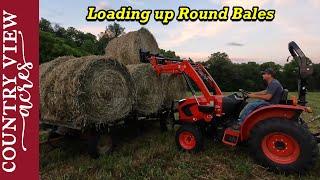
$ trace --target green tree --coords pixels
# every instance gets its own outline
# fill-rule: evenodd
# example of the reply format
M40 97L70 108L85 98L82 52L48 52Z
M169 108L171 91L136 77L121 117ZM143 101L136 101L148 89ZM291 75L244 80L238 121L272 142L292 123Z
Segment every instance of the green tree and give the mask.
M85 51L91 52L93 54L97 54L96 43L95 41L88 39L86 39L81 45L81 49Z
M113 38L108 37L110 36L104 35L106 36L101 36L98 40L96 46L97 46L97 50L98 54L105 54L105 49L107 45L111 40Z
M176 55L175 51L167 50L167 51L163 49L160 49L160 52L159 52L162 56L170 58L175 58L180 59L180 57Z
M298 67L296 63L297 62L292 61L290 62L285 64L283 68L282 77L282 83L284 84L285 88L289 89L291 91L297 91L297 89Z
M257 91L262 89L265 88L264 82L263 82L260 70L260 65L255 62L249 62L247 63L235 64L236 73L233 75L235 77L238 87L235 87L234 91L241 88L241 89L245 89L249 91Z
M111 24L106 27L106 31L110 31L112 34L112 38L117 37L123 34L125 29L126 28L122 27L120 24L113 22L115 23Z
M41 31L50 32L54 32L53 27L52 29L51 21L50 23L47 19L41 18L40 22L39 23L39 28Z
M92 54L100 55L104 54L104 49L106 45L104 42L103 46L98 42L97 38L93 34L80 31L73 27L70 27L66 29L57 24L53 24L49 22L49 21L45 19L41 19L39 23L40 29L40 61L41 63L49 61L59 56L70 55L77 56L75 57Z
M212 54L211 55L208 60L209 61L204 62L204 65L207 67L208 71L213 77L218 84L222 91L232 91L236 88L234 73L235 75L234 66L229 57L226 53L222 52L217 52Z
M57 37L65 38L66 36L66 30L64 28L57 24L56 23L53 29L53 30Z
M125 33L125 28L121 26L121 25L117 23L112 23L114 24L109 24L106 28L104 32L100 32L100 33L98 36L98 40L96 45L97 47L97 53L100 54L105 54L105 49L108 43L113 39L120 36L121 35Z
M71 55L78 57L86 55L87 55L91 54L79 48L75 47L73 47L67 44L64 39L56 37L53 33L46 32L42 31L40 31L40 63L48 62L49 61L54 59L55 58L60 56Z

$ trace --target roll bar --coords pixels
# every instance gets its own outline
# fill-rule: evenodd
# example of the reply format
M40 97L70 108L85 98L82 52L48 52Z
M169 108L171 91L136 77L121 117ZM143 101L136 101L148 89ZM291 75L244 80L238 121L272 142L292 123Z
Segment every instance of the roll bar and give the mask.
M298 45L293 41L288 44L288 48L291 55L296 62L297 62L299 71L298 78L298 88L299 100L299 104L304 105L308 102L306 101L307 87L307 79L313 72L312 63L310 59L305 56L305 55Z

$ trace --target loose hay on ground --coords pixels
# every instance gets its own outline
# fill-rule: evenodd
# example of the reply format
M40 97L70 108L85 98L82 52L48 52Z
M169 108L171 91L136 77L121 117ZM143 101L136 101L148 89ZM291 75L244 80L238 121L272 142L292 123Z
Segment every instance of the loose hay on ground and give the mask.
M71 59L60 64L53 69L53 70L42 75L41 82L41 99L43 99L42 103L41 117L43 121L52 123L69 124L79 127L83 127L89 124L96 124L112 123L128 115L131 110L135 98L135 94L131 77L125 67L118 62L101 56L88 56L84 57Z
M137 31L133 31L114 39L108 43L108 44L105 51L106 52L106 56L117 60L125 65L133 64L137 64L140 63L140 57L139 50L141 49L149 51L153 53L157 53L159 52L159 48L157 43L154 37L147 29L143 28L141 28L141 29Z
M133 65L128 65L126 66L128 69L134 81L135 87L137 94L137 101L134 106L134 110L140 114L145 115L149 115L156 112L161 109L162 104L163 106L164 98L164 94L162 80L155 72L152 67L151 64L135 64Z

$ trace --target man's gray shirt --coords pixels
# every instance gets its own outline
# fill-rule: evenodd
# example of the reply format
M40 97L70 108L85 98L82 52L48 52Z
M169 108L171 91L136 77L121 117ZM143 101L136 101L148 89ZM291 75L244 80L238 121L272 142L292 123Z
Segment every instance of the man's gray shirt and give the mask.
M279 81L275 79L273 79L268 85L266 89L267 93L272 95L272 98L267 102L270 102L272 104L278 104L280 101L282 96L283 88Z

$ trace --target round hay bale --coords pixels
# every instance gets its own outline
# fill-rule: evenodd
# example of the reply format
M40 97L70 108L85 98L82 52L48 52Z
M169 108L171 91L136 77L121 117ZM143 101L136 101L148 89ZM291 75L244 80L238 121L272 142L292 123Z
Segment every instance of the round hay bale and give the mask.
M44 74L46 74L51 71L51 70L57 66L62 62L66 61L70 59L75 58L74 56L63 56L59 57L55 59L48 62L44 63L40 65L40 75L39 77L41 82L41 78L42 79Z
M44 63L40 65L40 73L39 77L40 87L40 110L41 114L49 114L48 110L45 105L44 96L45 98L45 93L44 89L45 85L41 84L45 82L45 80L44 80L46 76L45 75L49 74L54 68L58 67L61 63L73 58L75 57L71 56L61 56L63 57L59 57L51 61Z
M137 64L140 63L140 55L139 50L141 49L149 51L153 53L157 53L159 52L159 48L157 43L154 37L147 29L143 28L141 28L141 29L137 31L133 31L114 39L108 43L108 44L105 51L106 52L106 56L113 59L117 59L120 62L125 65L133 64Z
M41 113L42 119L51 123L72 125L78 127L84 127L89 124L99 125L100 124L113 123L122 118L128 115L132 108L135 98L135 91L131 88L133 84L131 77L126 68L118 62L101 56L87 56L85 57L71 59L62 63L51 71L44 75L41 84L44 96L44 105L48 110L48 114Z
M180 75L166 75L166 74L162 76L162 79L163 87L165 94L164 103L164 107L171 107L173 101L175 100L179 100L186 97L187 95L187 85L185 79Z
M139 113L143 115L149 115L153 113L156 113L161 107L163 103L164 99L164 95L162 87L161 77L159 77L153 69L151 65L152 64L137 64L133 65L128 65L126 66L130 73L133 79L135 87L137 94L137 98L136 102L134 106L134 110Z

